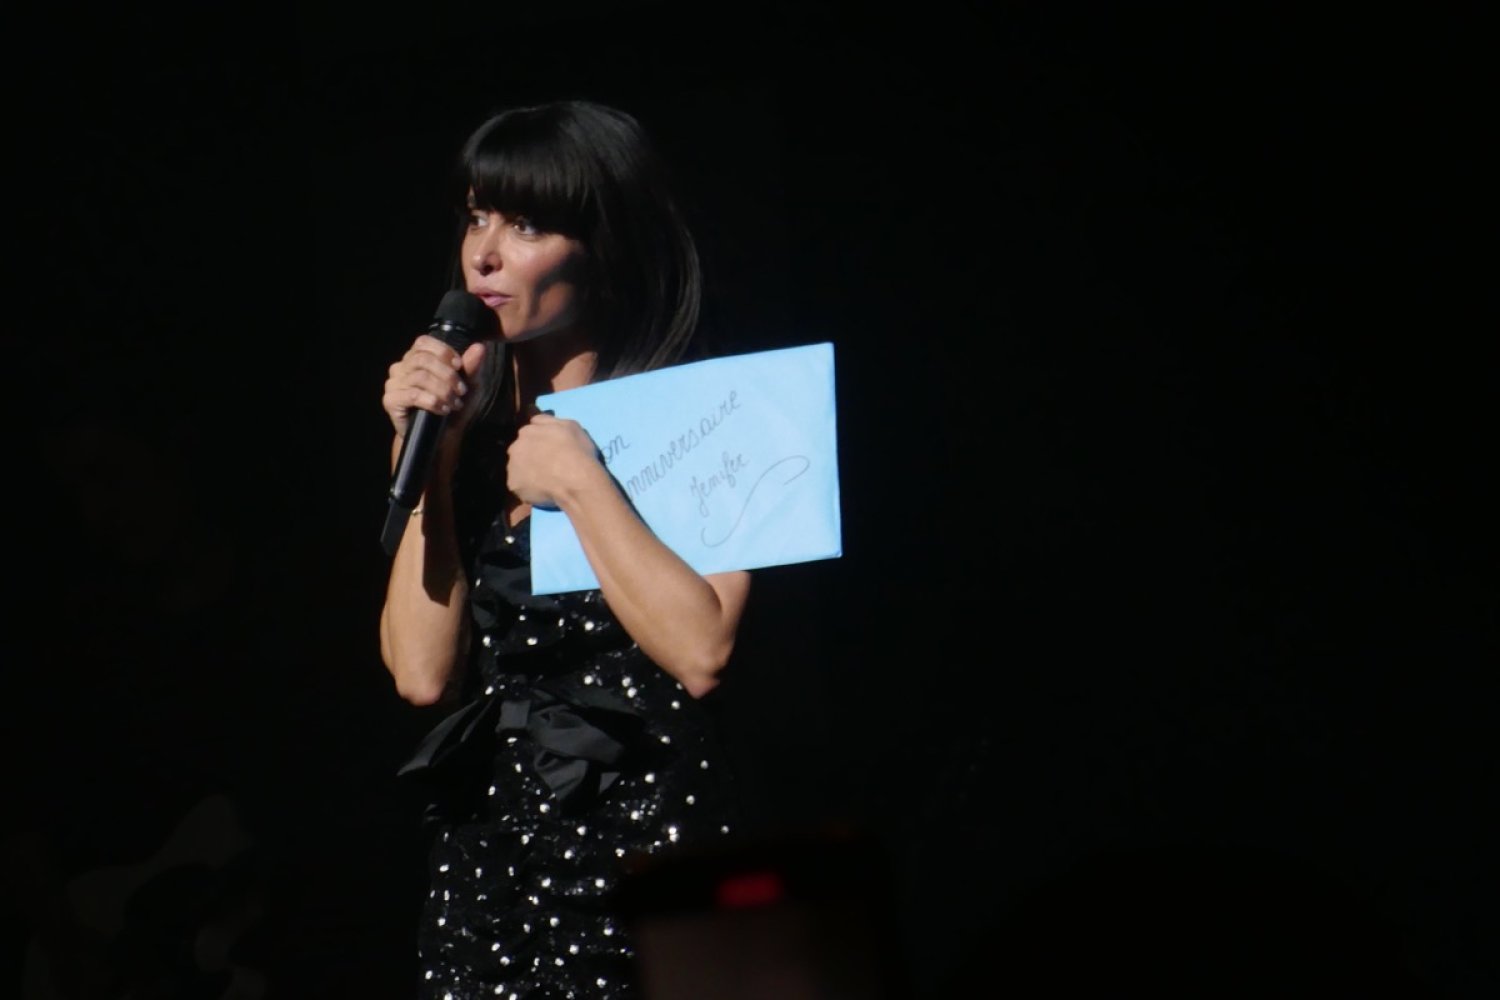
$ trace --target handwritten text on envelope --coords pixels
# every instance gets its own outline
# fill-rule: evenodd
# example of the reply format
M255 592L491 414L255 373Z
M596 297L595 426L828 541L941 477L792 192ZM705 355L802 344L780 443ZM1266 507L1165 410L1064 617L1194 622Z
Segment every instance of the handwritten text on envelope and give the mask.
M842 554L832 344L822 343L693 362L538 397L537 407L579 422L596 443L613 478L656 536L701 574L834 558ZM598 588L598 582L565 513L535 508L530 519L533 592L543 594Z

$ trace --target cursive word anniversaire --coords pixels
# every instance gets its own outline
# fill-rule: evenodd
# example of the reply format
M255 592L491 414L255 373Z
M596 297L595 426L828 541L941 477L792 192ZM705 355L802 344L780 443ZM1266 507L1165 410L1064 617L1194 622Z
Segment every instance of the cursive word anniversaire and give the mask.
M741 407L736 390L731 390L714 409L686 428L660 451L655 459L624 480L623 484L628 496L635 499L666 477L675 464L682 461Z

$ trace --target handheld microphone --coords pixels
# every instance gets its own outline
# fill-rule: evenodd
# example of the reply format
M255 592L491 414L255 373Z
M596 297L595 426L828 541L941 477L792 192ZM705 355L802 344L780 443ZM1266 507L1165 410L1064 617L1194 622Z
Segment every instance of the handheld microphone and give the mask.
M439 441L446 422L446 416L416 407L412 412L407 432L402 444L388 496L388 511L381 538L386 555L394 555L416 504L426 487ZM464 290L451 290L444 295L426 332L438 338L461 353L477 340L498 333L498 322L493 312L476 296Z

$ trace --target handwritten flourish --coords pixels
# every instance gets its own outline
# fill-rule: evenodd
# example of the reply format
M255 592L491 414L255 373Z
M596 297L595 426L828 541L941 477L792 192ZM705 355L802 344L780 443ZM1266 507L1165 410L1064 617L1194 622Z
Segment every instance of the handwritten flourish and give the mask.
M785 486L806 472L812 463L804 455L792 455L774 462L755 480L747 494L738 514L724 536L717 541L709 541L709 528L704 528L700 534L700 540L706 547L715 547L722 544L732 536L739 526L751 500L759 486L777 467L792 463L800 462L802 466L778 484Z

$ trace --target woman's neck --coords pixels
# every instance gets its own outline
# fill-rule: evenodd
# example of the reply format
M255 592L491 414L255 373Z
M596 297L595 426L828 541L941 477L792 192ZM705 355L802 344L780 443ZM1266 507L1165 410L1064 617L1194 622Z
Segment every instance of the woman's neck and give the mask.
M513 345L511 361L515 378L517 412L525 416L535 411L535 400L539 396L587 385L593 377L597 360L597 352L582 346L583 338L558 332Z

